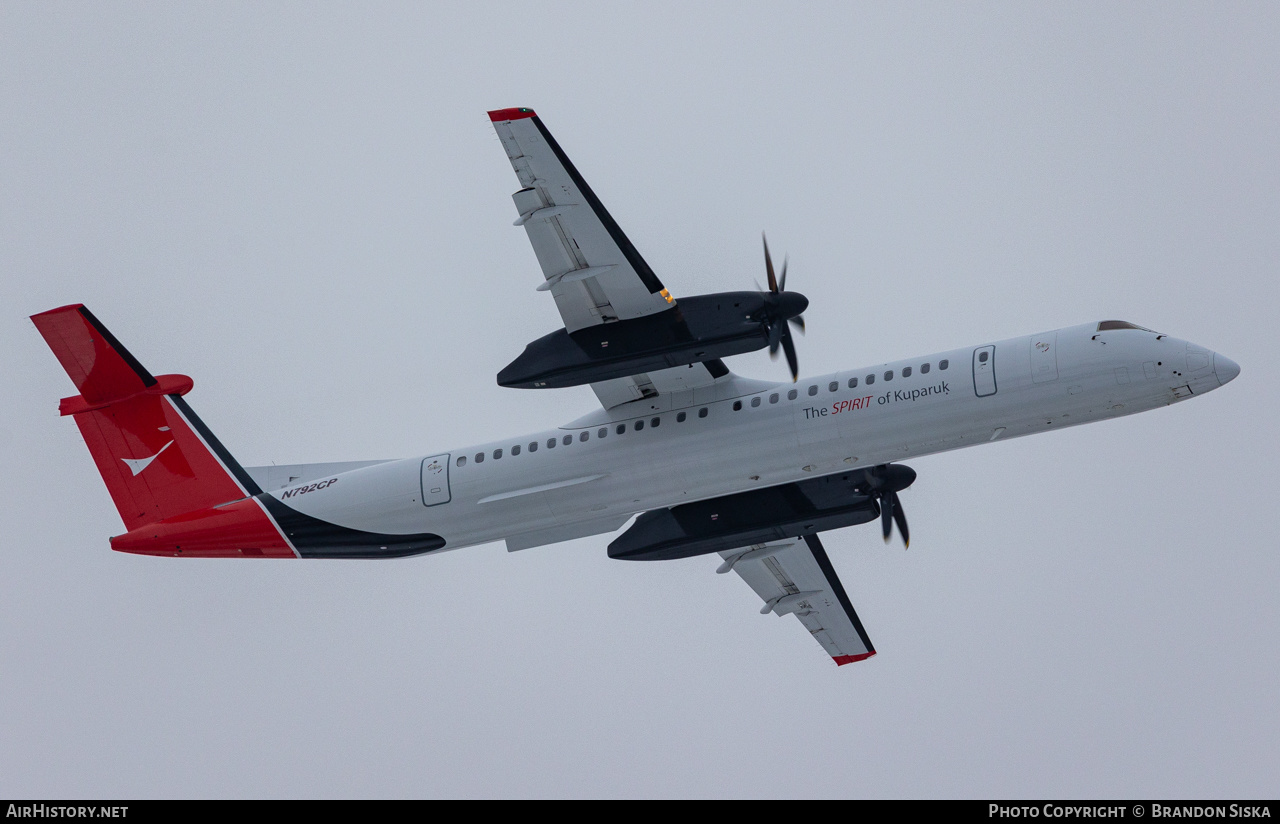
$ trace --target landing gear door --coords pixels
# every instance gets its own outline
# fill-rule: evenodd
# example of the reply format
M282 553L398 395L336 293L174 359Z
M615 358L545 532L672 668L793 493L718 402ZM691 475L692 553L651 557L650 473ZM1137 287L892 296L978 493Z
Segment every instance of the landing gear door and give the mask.
M425 458L422 463L421 470L421 484L422 500L425 506L433 506L449 502L451 498L448 475L449 460L450 454L445 454Z
M996 394L997 388L994 365L995 357L995 346L986 346L975 349L973 355L973 376L975 392L978 397L983 397Z

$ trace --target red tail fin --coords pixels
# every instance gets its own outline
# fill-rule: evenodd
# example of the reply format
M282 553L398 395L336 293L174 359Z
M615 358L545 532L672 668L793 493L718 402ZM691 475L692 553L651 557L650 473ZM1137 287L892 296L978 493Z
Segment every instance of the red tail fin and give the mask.
M76 304L37 314L31 318L81 394L61 400L60 413L73 416L128 530L144 525L258 494L262 491L180 398L193 387L191 379L180 375L152 376L83 305Z

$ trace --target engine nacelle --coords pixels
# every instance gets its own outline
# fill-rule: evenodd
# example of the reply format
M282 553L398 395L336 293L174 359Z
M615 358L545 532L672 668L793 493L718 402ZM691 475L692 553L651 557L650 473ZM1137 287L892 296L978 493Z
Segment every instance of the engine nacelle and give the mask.
M669 560L717 552L866 523L879 517L880 507L871 490L874 484L904 487L915 479L915 472L899 464L847 472L643 513L628 531L608 545L608 556L620 560Z
M670 309L649 316L590 326L571 333L561 329L529 343L522 354L498 373L497 381L500 386L515 388L559 388L584 384L717 359L762 349L768 345L767 319L771 299L776 313L779 299L760 292L729 292L683 298ZM782 309L790 316L799 315L807 306L807 299L795 292L786 292Z

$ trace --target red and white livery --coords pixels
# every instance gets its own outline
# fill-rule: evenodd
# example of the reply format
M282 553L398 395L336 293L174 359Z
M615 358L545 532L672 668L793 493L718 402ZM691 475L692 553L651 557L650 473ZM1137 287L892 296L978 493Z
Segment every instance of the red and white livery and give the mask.
M531 109L504 109L489 114L522 188L513 195L517 224L526 230L544 275L537 288L554 298L565 326L537 340L499 374L499 384L532 389L591 384L601 407L559 428L468 446L450 445L400 460L262 467L242 467L185 402L193 381L182 375L153 375L82 305L63 306L31 317L78 390L59 407L76 422L127 530L110 540L113 549L137 554L199 557L382 558L434 553L500 540L514 551L630 528L608 544L611 558L648 561L718 553L720 573L735 572L760 596L763 614L794 615L839 665L876 653L818 537L823 531L872 521L910 541L899 494L917 475L901 462L923 455L1146 411L1210 392L1239 375L1236 363L1203 347L1121 321L1103 321L798 379L791 327L802 327L803 296L786 290L786 265L777 277L765 246L769 290L676 297L645 262ZM793 381L748 380L729 371L721 358L765 347L786 353Z

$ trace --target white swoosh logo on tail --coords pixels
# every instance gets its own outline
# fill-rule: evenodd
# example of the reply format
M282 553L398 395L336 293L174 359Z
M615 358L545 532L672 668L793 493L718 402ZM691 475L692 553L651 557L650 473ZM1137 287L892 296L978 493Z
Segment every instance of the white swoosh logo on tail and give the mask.
M171 445L175 441L171 440L156 453L149 457L138 459L132 459L122 458L121 460L128 466L135 477Z

